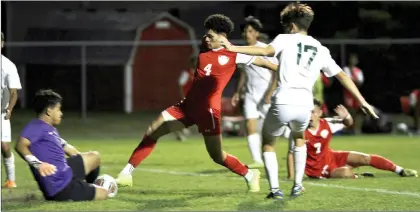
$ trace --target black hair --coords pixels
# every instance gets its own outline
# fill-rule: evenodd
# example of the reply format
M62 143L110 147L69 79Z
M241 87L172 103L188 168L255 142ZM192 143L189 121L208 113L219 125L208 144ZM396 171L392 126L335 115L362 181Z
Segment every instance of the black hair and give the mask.
M241 31L243 31L249 26L250 26L257 31L260 32L262 31L263 27L262 23L256 18L252 16L248 16L250 17L245 18L245 23L241 25Z
M219 34L220 33L224 33L227 35L229 35L232 31L233 33L234 25L234 24L229 17L226 16L221 14L213 14L206 18L204 25L207 30L212 30Z
M311 7L305 4L295 3L291 3L288 5L282 10L280 15L283 26L288 27L290 26L290 24L294 23L299 29L307 31L309 28L314 18L314 13Z
M321 101L318 100L314 98L313 101L314 105L320 107L321 109L322 105Z
M57 93L50 89L41 89L36 93L34 98L33 101L33 108L36 114L39 115L43 113L49 108L56 106L57 104L62 102L62 97Z

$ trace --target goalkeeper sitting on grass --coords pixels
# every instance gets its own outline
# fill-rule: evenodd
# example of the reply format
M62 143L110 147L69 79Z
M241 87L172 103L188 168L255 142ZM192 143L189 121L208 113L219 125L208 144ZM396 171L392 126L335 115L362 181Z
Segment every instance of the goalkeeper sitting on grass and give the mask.
M46 200L61 201L77 201L100 200L108 198L108 192L105 188L100 188L91 184L98 177L100 161L98 152L79 153L76 149L61 138L55 126L60 124L62 119L61 103L62 99L60 95L50 90L41 90L36 93L34 100L34 107L37 117L28 123L23 130L16 144L15 148L19 155L28 162L31 171L38 185ZM65 154L71 157L66 159Z

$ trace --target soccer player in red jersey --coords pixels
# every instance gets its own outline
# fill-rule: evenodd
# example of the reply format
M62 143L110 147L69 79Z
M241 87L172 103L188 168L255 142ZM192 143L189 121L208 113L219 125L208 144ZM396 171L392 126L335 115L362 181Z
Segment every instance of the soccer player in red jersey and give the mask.
M205 21L204 25L207 31L204 38L204 43L206 48L203 48L198 57L197 68L194 81L184 100L164 110L151 124L145 134L141 142L132 154L127 165L117 177L117 182L122 186L132 186L132 172L153 150L159 138L171 132L178 131L186 127L193 125L197 125L200 133L203 135L206 148L208 153L215 163L222 165L229 169L233 172L245 178L250 192L258 192L260 189L259 184L260 172L256 169L249 169L235 157L227 153L222 150L221 121L221 99L223 90L230 79L239 63L246 64L253 64L277 71L278 65L269 62L257 57L230 52L224 49L219 41L221 36L227 37L233 30L234 24L228 17L219 14L215 14L208 17Z
M415 134L420 135L420 89L414 89L408 96L404 96L400 97L401 107L402 105L402 111L413 118L413 125L412 129L413 129Z
M417 171L409 169L405 169L397 165L391 161L381 156L372 154L368 154L352 151L338 151L332 150L329 146L331 140L334 133L346 127L353 125L353 121L352 117L346 108L341 104L334 109L338 116L333 118L322 118L321 102L314 100L315 107L312 114L309 127L305 132L306 145L308 150L305 170L305 174L309 177L314 178L355 178L359 175L355 174L352 169L361 166L370 166L382 170L394 172L403 177L417 177ZM294 174L290 170L293 163L288 164L290 174ZM373 176L371 173L367 176Z

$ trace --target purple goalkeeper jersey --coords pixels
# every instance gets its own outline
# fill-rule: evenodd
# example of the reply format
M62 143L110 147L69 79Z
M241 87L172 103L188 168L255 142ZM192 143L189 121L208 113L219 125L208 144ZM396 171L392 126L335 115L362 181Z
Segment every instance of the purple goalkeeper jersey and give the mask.
M37 170L31 168L35 178L44 196L51 197L55 195L67 186L70 182L73 176L72 169L68 166L60 136L56 128L39 119L35 119L26 125L21 134L21 136L29 140L31 144L29 148L33 155L41 161L54 165L57 169L56 173L53 175L42 177Z

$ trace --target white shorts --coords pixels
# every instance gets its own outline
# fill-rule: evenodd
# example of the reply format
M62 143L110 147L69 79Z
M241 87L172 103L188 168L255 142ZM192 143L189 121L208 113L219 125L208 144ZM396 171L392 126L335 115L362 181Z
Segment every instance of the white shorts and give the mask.
M5 120L5 113L2 113L1 116L1 142L11 142L11 129L10 118L9 120Z
M277 104L273 104L270 108L267 114L264 124L263 129L263 133L268 135L275 136L282 136L285 132L285 125L289 125L291 132L303 132L307 129L310 119L312 108L303 106Z
M243 107L244 111L244 115L245 119L254 119L265 118L269 108L265 107L259 107L259 103L263 100L258 101L252 96L250 94L246 94L244 98L244 103Z

